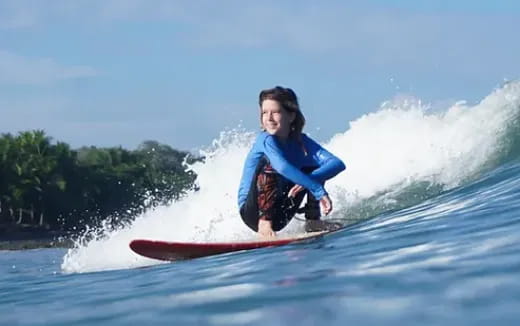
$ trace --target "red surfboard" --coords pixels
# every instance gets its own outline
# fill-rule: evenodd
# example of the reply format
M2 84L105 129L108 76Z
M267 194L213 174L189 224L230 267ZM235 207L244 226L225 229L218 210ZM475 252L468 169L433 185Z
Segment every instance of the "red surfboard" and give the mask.
M193 243L173 242L142 239L137 239L130 242L130 248L137 254L150 258L168 261L172 261L202 257L237 251L286 245L292 243L313 240L331 231L323 231L321 232L314 232L305 234L301 236L286 238L280 238L273 240L267 240L247 242L231 242L209 243Z

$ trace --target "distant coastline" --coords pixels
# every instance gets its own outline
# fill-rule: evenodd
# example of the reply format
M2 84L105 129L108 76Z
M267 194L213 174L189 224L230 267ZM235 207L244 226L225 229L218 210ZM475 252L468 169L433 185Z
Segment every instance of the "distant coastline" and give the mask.
M153 140L146 140L134 150L128 150L121 147L99 148L92 146L84 146L78 149L73 149L65 142L55 142L42 130L21 131L16 135L0 134L0 249L22 249L71 246L70 238L72 234L62 230L74 230L75 234L89 227L96 227L109 218L112 226L131 221L140 214L159 205L166 205L178 199L189 191L197 191L195 173L188 168L190 164L203 160L203 157L195 157L187 152L177 150Z
M74 245L72 240L73 234L70 232L50 230L32 225L19 225L15 226L11 225L0 224L0 250L19 250L45 248L70 248Z

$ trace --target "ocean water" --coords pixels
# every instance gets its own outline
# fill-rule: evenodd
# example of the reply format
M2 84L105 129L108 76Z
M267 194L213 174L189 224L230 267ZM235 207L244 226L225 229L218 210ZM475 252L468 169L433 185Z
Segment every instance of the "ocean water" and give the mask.
M345 161L348 169L326 185L336 207L330 218L348 225L344 230L309 243L247 251L171 263L165 263L137 256L128 249L128 242L135 238L206 242L247 240L256 237L242 223L236 211L236 195L242 163L254 134L239 130L225 131L204 153L208 159L191 167L199 176L200 191L189 194L180 201L144 214L128 225L114 228L107 224L94 228L78 239L76 248L0 252L0 325L119 325L143 324L208 325L344 325L354 322L365 325L396 323L403 325L518 325L520 317L520 82L512 82L495 89L476 104L459 102L442 109L434 109L414 98L400 98L383 103L380 109L346 124L345 129L323 144ZM302 233L302 221L294 220L282 234Z

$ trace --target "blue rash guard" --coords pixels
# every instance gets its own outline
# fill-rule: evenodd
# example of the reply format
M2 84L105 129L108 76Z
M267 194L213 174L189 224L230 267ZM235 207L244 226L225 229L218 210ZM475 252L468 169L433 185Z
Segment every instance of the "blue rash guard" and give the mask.
M238 203L240 208L245 202L255 175L255 171L261 159L266 157L275 171L295 184L301 185L310 192L318 200L327 194L323 185L325 181L333 177L345 169L344 163L306 135L302 134L301 142L293 139L289 139L284 143L280 142L276 136L271 135L266 132L261 132L257 137L253 146L246 159L240 184L238 196ZM305 174L300 170L305 167L317 167L314 171L309 174Z

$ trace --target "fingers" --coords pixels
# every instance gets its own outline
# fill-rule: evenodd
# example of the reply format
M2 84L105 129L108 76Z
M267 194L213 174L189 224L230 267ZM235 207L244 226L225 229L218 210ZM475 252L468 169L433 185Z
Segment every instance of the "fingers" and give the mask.
M289 197L295 197L297 189L297 185L293 186L290 190L288 194Z
M288 197L294 197L300 192L304 189L303 186L299 185L294 185L290 190L288 194Z
M328 215L332 210L332 202L328 196L324 196L321 200L320 198L320 205L322 212L324 215Z

